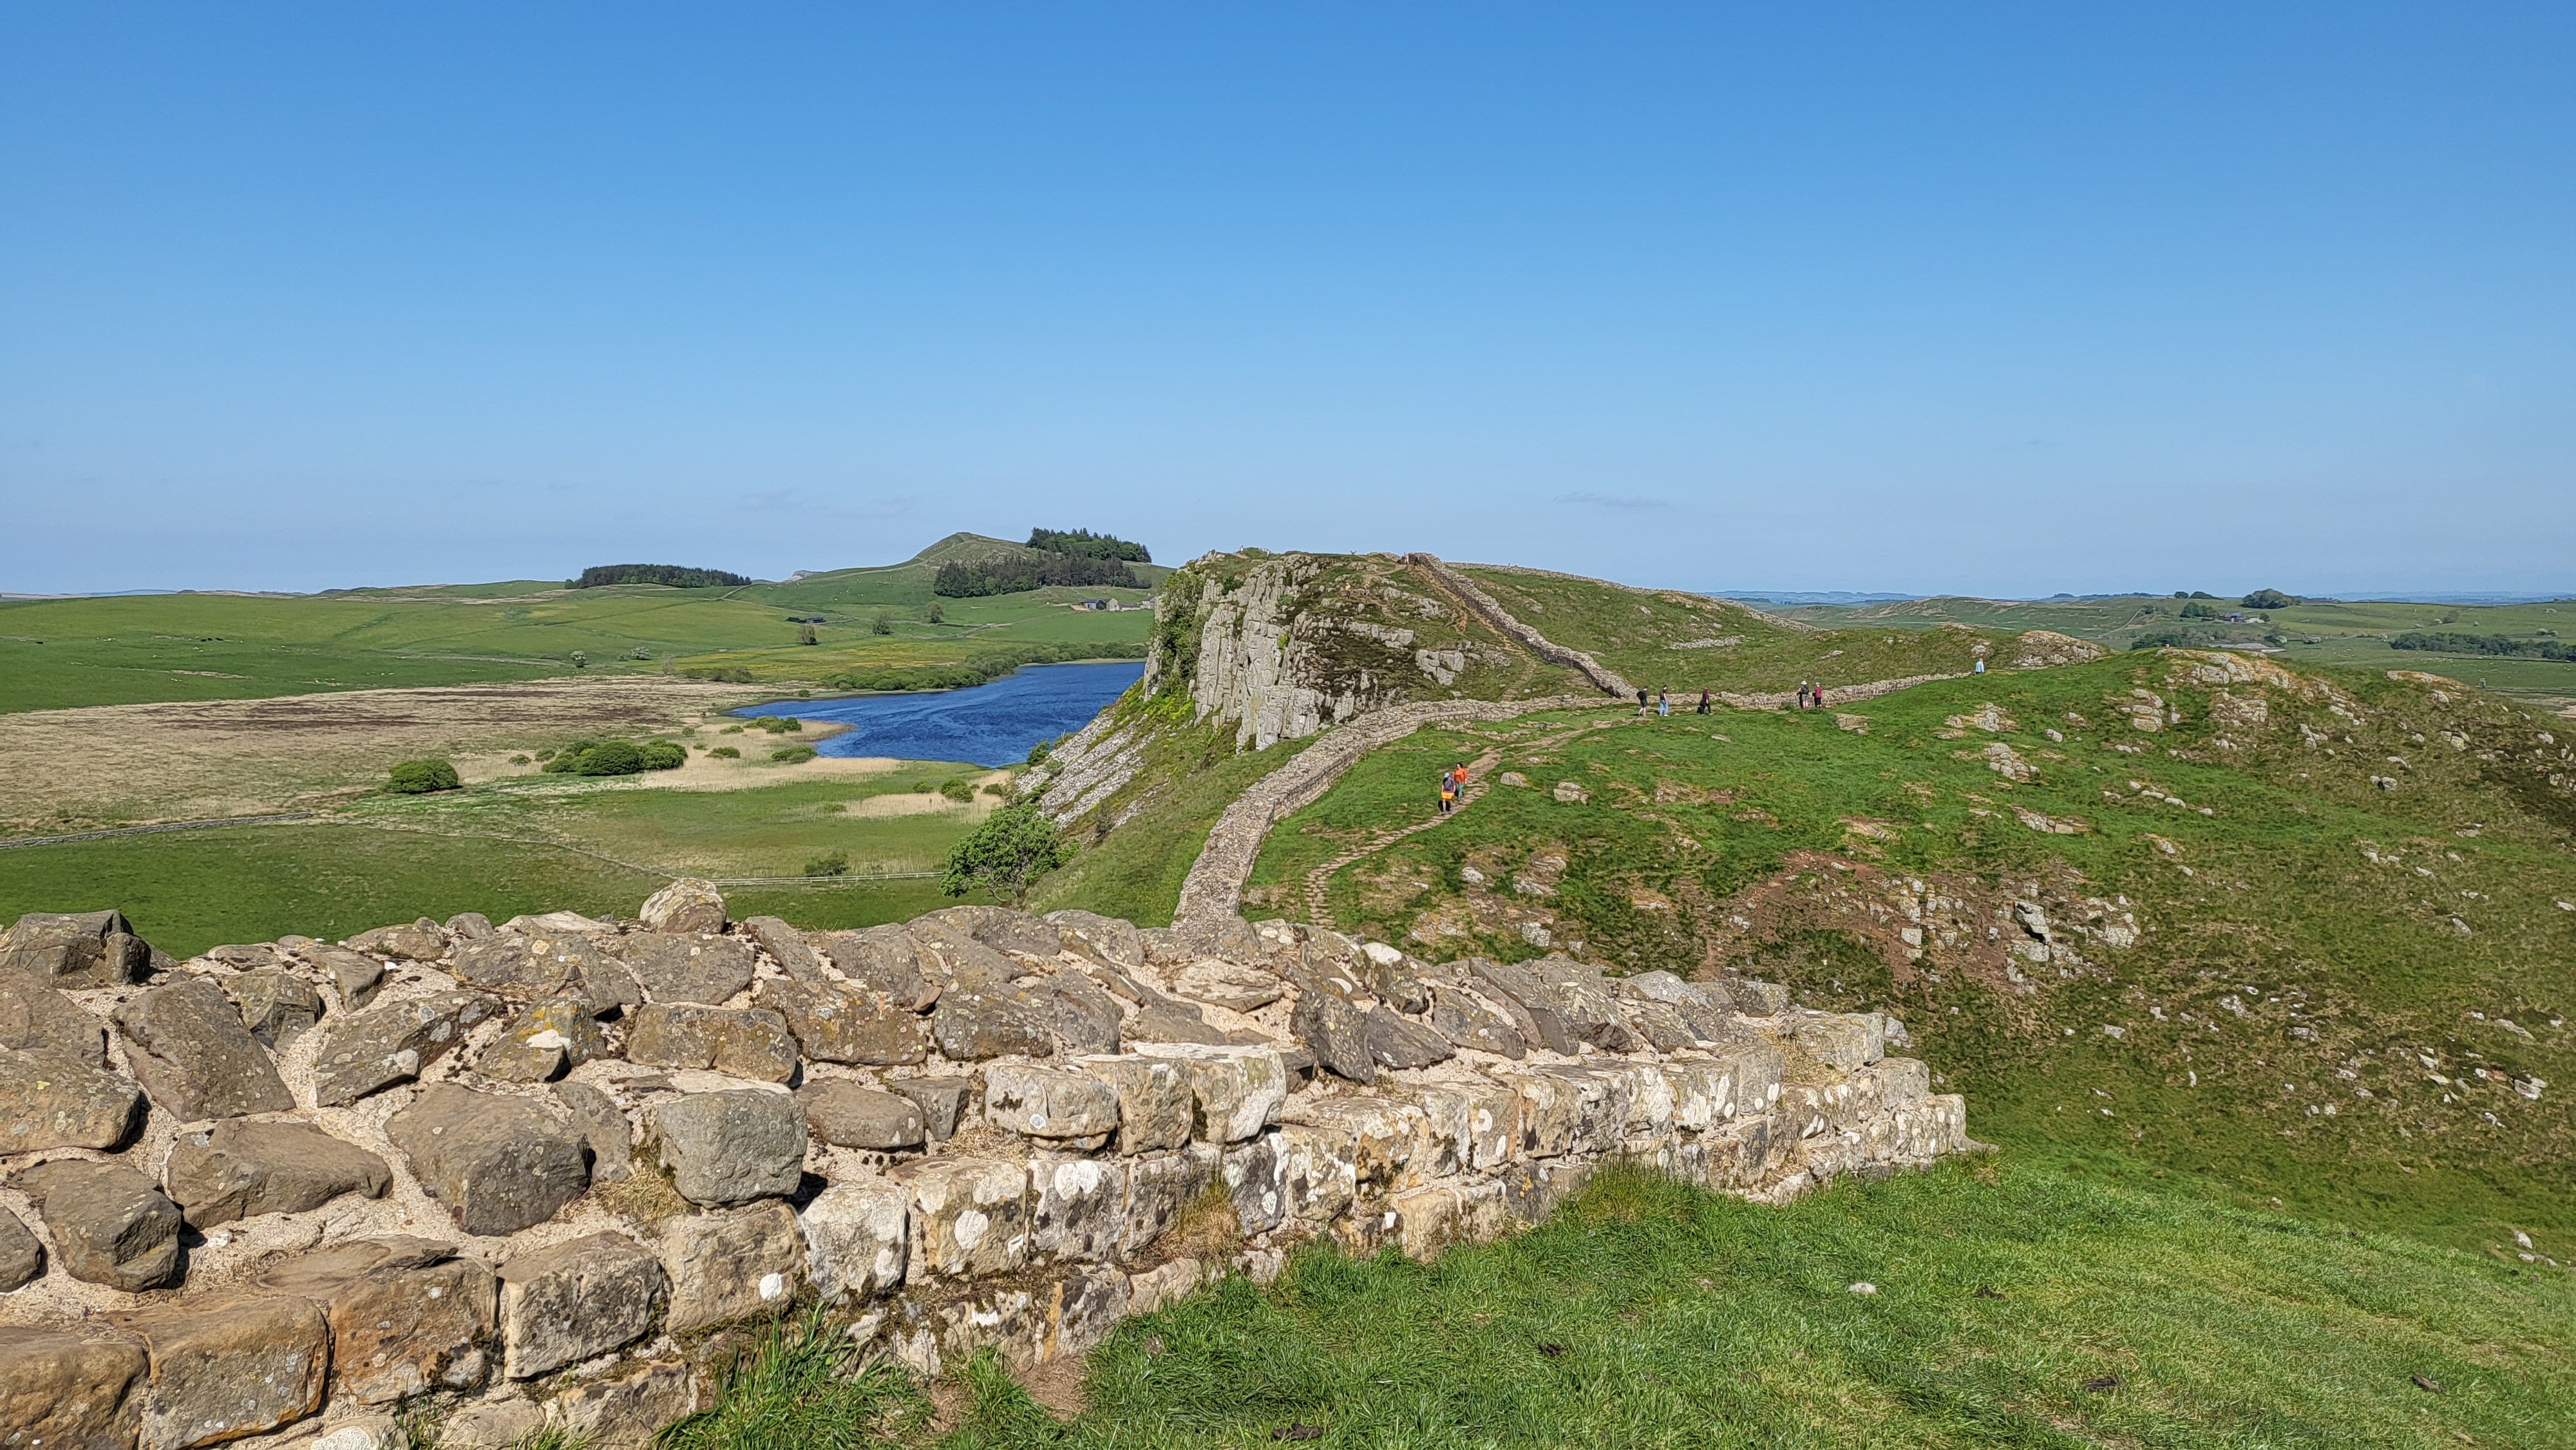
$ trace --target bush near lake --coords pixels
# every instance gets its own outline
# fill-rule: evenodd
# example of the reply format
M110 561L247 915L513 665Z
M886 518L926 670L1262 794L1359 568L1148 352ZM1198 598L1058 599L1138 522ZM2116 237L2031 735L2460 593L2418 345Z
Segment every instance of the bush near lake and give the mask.
M1025 902L1031 883L1067 860L1071 853L1054 826L1033 804L998 810L948 854L940 884L943 894L960 897L979 890L1016 907Z
M975 791L971 784L959 778L951 778L939 784L938 791L942 796L963 803L972 801Z
M461 781L455 767L445 759L432 758L401 762L391 767L387 789L390 793L417 794L460 789Z
M711 758L739 759L741 755L739 748L729 745L722 745L713 748L707 752Z
M802 870L805 876L815 878L836 877L848 874L850 867L848 853L844 851L835 851L808 861Z
M792 764L805 762L816 758L818 753L813 747L805 745L790 745L781 747L773 751L771 757L773 761Z
M686 751L674 741L653 741L641 745L625 740L581 740L559 748L543 766L543 772L600 777L634 774L649 770L674 769L685 763Z

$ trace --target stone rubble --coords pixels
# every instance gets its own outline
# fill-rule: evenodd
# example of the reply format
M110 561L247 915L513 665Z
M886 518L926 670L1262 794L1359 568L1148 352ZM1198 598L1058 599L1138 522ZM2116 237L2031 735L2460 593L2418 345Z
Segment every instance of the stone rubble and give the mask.
M803 933L771 917L733 924L711 886L683 880L656 894L636 923L552 915L397 924L333 945L302 938L219 948L184 964L151 951L116 912L28 916L0 947L0 1446L394 1445L394 1423L435 1424L444 1445L505 1445L547 1425L603 1446L644 1445L663 1424L713 1401L742 1327L819 1300L847 1318L862 1349L928 1372L988 1344L1018 1367L1084 1353L1115 1324L1228 1272L1267 1281L1302 1239L1426 1256L1540 1220L1602 1164L1622 1160L1769 1203L1845 1175L1877 1175L1968 1148L1962 1100L1933 1094L1923 1064L1889 1056L1883 1020L1794 1010L1773 985L1613 977L1564 958L1434 963L1324 930L1217 914L1151 930L1089 914L958 907L863 932Z

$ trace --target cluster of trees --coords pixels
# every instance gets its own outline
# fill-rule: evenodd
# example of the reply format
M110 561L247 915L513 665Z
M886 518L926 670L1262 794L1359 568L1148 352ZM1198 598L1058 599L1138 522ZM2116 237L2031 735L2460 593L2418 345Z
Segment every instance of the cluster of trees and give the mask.
M2478 634L2454 631L2420 631L2398 634L2388 641L2396 649L2576 662L2576 646L2549 639L2521 639L2499 634Z
M450 762L442 758L429 758L398 763L390 769L387 790L391 793L417 794L460 789L461 783L458 773Z
M1083 557L1143 563L1151 563L1149 550L1142 544L1082 529L1068 531L1033 529L1027 542L1029 548Z
M656 564L622 564L586 568L578 579L567 581L567 588L585 588L619 584L650 584L682 588L729 587L749 585L755 581L746 576L725 571Z
M1049 585L1143 588L1143 582L1123 560L1040 550L1036 555L971 562L951 561L942 565L934 577L934 593L950 597L976 597L1029 591Z
M607 740L577 740L542 756L542 772L594 776L611 776L635 774L647 770L676 769L686 762L686 748L673 741L650 741L642 743L611 739Z
M2272 589L2261 589L2243 596L2239 603L2246 608L2270 610L2286 608L2305 602L2303 598ZM2188 591L2178 590L2173 592L2172 597L2179 600L2198 601L2214 600L2219 597L2205 591ZM2186 604L2181 613L2183 617L2213 617L2215 613L2195 614L2192 605Z

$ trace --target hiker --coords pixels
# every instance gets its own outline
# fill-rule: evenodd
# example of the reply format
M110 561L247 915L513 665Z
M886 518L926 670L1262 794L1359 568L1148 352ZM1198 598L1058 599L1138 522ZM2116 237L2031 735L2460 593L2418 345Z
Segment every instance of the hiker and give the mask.
M1804 710L1809 708L1809 686L1807 682L1800 681L1797 688L1797 709Z
M1444 771L1439 778L1438 790L1439 812L1443 815L1449 814L1453 808L1457 793L1457 783L1452 773Z
M1649 707L1649 691L1643 687L1639 687L1636 691L1639 718L1643 718L1647 715Z
M1696 711L1697 714L1705 716L1711 713L1711 693L1705 686L1700 695Z
M1670 713L1669 690L1659 688L1657 692L1659 718L1668 718Z
M1825 708L1826 700L1824 687L1819 683L1814 689L1811 696L1813 708L1820 710Z

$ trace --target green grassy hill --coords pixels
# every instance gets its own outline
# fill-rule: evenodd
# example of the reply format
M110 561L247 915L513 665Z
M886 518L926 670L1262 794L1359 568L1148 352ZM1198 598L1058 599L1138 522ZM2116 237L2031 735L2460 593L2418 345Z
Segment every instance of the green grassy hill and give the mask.
M955 665L983 655L1040 653L1039 646L1094 646L1131 656L1151 627L1145 612L1083 613L1068 607L1080 597L1144 600L1146 590L1048 589L981 599L940 601L943 622L928 622L932 573L947 559L1026 549L960 533L899 565L814 575L794 583L694 590L631 584L573 591L539 581L338 591L310 596L197 593L0 602L0 712L156 701L253 698L336 690L525 679L573 672L741 669L762 682L817 681L838 671ZM798 618L818 616L819 645L801 646ZM873 632L882 613L892 634Z
M2576 1119L2563 1084L2576 1063L2576 759L2555 722L2446 682L2283 670L2235 657L2166 652L1922 686L1845 710L1636 719L1596 713L1421 733L1371 757L1273 834L1254 876L1258 912L1310 916L1315 871L1433 813L1426 782L1446 763L1485 758L1493 787L1461 815L1325 873L1323 909L1335 922L1438 957L1572 951L1613 967L1784 978L1809 1002L1894 1012L1951 1085L1969 1094L1979 1135L2112 1173L2196 1172L2311 1211L2488 1246L2540 1227L2576 1236Z

